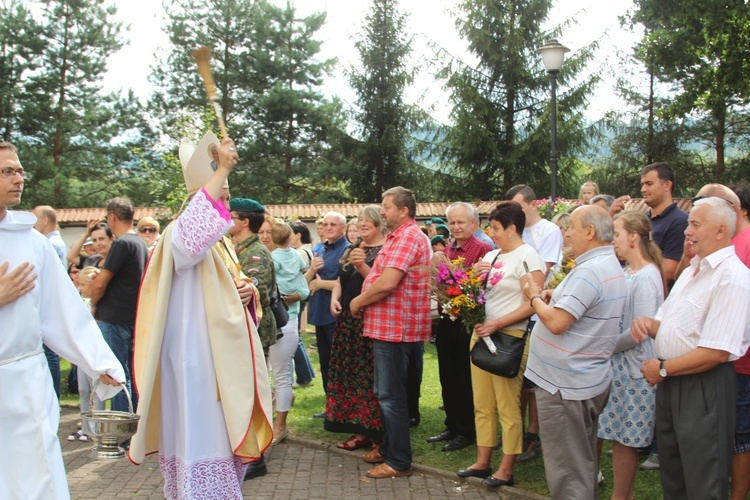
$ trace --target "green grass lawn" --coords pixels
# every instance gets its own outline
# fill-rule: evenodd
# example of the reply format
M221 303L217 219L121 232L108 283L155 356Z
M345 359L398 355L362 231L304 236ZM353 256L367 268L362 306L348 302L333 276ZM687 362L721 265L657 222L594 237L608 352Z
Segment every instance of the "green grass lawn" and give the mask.
M437 364L437 355L433 344L425 343L424 371L420 403L421 424L412 430L413 462L453 472L472 464L475 459L476 447L472 446L466 449L448 453L440 451L441 444L427 444L425 439L444 430L444 412L438 409L442 404ZM345 439L350 435L333 433L323 430L323 420L313 418L312 414L322 411L325 406L325 398L320 376L317 350L308 347L315 342L314 334L303 334L303 339L308 348L308 352L317 375L310 386L295 389L296 400L288 418L289 431L294 435L333 444ZM543 495L549 495L545 477L542 457L531 462L516 465L514 473L517 487ZM636 477L635 498L660 499L662 495L658 471L639 471ZM600 492L600 498L611 497L612 477L612 457L603 453L601 467L606 480ZM68 394L66 380L71 366L67 361L61 360L62 382L62 403L78 405L78 396ZM501 455L498 450L493 456L493 469L499 465ZM611 444L605 441L604 450L611 450Z

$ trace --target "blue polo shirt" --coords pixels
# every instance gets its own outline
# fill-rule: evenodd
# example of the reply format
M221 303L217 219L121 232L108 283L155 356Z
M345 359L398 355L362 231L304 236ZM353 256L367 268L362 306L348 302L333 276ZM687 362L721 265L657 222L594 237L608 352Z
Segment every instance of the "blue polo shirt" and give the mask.
M685 238L684 232L688 224L688 214L677 207L677 203L675 202L658 215L652 217L650 209L647 213L651 221L652 227L652 236L653 240L661 250L664 258L678 261L682 258Z
M321 248L315 250L316 256L322 257L324 261L324 265L317 273L320 278L324 280L337 280L339 272L339 262L344 252L351 245L343 236L332 244L327 242L323 243ZM315 292L309 300L308 311L308 323L317 326L324 326L336 322L336 319L330 314L331 291L322 289Z

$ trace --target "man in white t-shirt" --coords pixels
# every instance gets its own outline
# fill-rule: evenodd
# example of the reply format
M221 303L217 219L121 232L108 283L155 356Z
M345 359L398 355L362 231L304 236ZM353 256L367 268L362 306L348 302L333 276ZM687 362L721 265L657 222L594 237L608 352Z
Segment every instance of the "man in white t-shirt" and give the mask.
M505 199L519 203L526 217L526 223L522 238L524 242L533 248L546 264L545 275L545 281L552 268L558 264L560 258L563 239L560 229L553 223L540 216L534 203L536 197L534 192L528 185L519 184L512 187L506 194ZM526 406L528 401L529 424L524 437L523 451L516 459L521 462L526 462L538 457L542 451L539 435L539 423L535 393L536 385L524 376L522 396L522 414L525 414ZM528 329L532 329L538 318L536 314L530 318Z

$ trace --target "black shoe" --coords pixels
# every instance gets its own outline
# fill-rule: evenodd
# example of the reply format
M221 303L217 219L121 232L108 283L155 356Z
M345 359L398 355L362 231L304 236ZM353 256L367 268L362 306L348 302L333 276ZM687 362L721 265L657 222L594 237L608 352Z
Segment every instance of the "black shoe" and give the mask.
M483 484L489 488L497 488L501 486L514 486L514 480L513 475L507 480L498 479L491 475L485 479L484 478Z
M244 480L250 480L257 477L261 477L267 475L267 466L262 455L260 460L256 462L250 463L245 473Z
M427 438L425 442L433 443L445 441L449 441L454 438L455 434L447 429L437 435Z
M418 427L420 422L420 418L410 418L409 421L409 426L412 427Z
M322 412L312 414L313 418L319 418L323 419L327 417L327 415L326 411L324 411Z
M464 478L471 477L475 477L484 479L490 477L493 471L489 468L483 469L462 468L455 473L460 477Z
M460 435L456 435L453 439L442 447L442 451L446 452L459 450L467 447L475 443L475 439L471 439L467 437Z

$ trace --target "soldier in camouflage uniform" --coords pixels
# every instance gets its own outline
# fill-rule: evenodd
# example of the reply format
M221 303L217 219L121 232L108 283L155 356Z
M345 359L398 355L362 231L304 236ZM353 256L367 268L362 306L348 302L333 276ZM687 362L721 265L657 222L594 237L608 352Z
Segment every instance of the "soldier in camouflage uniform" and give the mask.
M262 309L262 318L258 327L258 331L264 351L267 357L269 347L276 342L277 330L276 322L270 306L271 293L276 290L275 271L274 264L270 253L266 247L260 242L257 233L264 222L265 214L265 208L254 199L232 198L230 202L230 210L233 226L229 229L242 270L245 275L253 280L258 290Z

